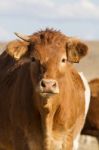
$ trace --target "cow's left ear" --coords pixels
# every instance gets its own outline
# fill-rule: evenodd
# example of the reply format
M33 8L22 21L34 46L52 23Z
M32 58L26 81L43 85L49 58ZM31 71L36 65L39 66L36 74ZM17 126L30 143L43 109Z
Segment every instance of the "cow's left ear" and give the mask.
M80 59L86 55L88 50L88 49L87 45L80 41L72 38L71 38L67 40L66 45L67 60L70 62L77 63L79 63Z
M28 47L29 43L22 41L18 40L14 40L16 41L13 41L9 43L8 44L6 50L8 54L16 60L18 60L24 55L26 55L24 54L28 51Z

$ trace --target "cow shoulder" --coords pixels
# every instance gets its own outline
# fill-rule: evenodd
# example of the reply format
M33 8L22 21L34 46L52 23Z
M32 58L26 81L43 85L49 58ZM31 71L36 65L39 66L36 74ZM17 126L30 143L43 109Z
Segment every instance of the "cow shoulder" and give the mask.
M85 93L84 91L85 95L85 116L86 118L86 113L87 115L89 109L90 99L91 94L90 89L88 82L86 78L82 72L79 72L79 74L83 82L83 84L85 88Z

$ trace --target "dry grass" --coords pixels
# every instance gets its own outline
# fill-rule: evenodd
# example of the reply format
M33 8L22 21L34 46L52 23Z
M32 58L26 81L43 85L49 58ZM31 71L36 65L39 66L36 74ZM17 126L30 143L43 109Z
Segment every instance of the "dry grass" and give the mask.
M7 43L5 42L0 42L0 53L2 53L2 52L5 48Z

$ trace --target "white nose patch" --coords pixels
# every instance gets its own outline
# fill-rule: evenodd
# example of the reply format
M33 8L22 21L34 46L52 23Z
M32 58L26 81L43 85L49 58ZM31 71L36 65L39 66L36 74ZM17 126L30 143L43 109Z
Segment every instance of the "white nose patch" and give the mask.
M85 89L85 117L86 117L89 107L90 102L90 98L91 94L90 95L91 91L90 93L90 88L87 80L82 72L79 72L79 74L83 82Z

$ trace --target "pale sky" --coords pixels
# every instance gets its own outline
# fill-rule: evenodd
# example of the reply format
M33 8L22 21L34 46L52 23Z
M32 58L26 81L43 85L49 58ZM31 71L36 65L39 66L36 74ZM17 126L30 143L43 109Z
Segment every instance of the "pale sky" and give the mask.
M11 40L16 38L13 32L20 32L26 34L31 34L41 29L45 29L46 27L53 28L59 30L60 30L64 33L71 36L75 36L87 40L85 39L92 40L99 40L99 0L2 0L0 3L0 41L5 40Z

